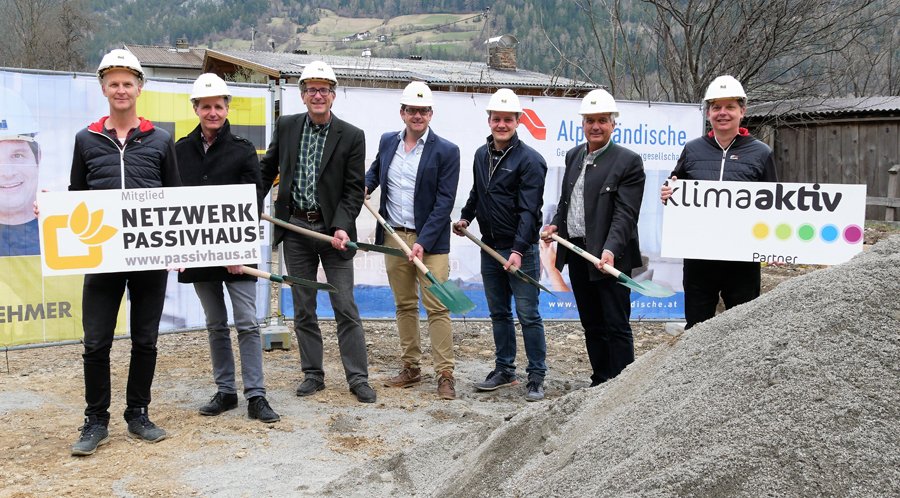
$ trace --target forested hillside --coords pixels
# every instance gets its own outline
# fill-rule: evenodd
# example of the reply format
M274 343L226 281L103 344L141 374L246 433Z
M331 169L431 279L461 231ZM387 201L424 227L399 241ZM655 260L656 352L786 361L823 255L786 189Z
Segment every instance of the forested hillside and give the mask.
M69 70L91 69L106 51L123 43L173 45L178 38L186 38L192 46L281 51L306 50L310 53L359 55L366 51L374 57L406 57L417 54L427 59L486 61L485 39L509 33L519 38L518 67L605 85L619 98L696 102L714 76L730 73L742 81L754 100L768 100L806 95L835 96L900 95L900 3L895 0L744 0L495 0L157 0L153 2L113 0L1 0L0 13L0 66Z

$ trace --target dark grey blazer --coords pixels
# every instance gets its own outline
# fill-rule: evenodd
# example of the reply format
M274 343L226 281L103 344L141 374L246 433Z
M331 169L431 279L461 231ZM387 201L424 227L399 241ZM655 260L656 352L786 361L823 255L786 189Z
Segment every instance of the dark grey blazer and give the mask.
M317 196L324 222L330 233L338 229L344 229L352 240L358 240L355 221L361 209L364 197L365 151L365 138L362 130L332 115L332 120L326 140L322 159L318 169ZM298 158L298 149L303 128L306 123L306 113L282 116L276 122L271 142L261 162L262 189L269 191L276 176L280 176L274 217L288 221L293 210L291 190ZM284 228L276 227L274 233L274 245L280 243L284 234ZM349 259L354 256L355 250L341 251L342 256Z
M598 157L585 173L584 193L585 211L585 249L599 258L604 250L610 250L615 256L615 267L627 275L636 267L641 266L637 225L646 177L640 155L612 142L606 151ZM561 194L556 213L551 224L556 225L560 236L569 239L567 216L572 190L583 166L587 145L583 144L568 151L565 161L566 166ZM564 246L558 244L556 262L556 267L561 270L570 257L581 257L569 252ZM592 267L590 277L592 281L608 275Z

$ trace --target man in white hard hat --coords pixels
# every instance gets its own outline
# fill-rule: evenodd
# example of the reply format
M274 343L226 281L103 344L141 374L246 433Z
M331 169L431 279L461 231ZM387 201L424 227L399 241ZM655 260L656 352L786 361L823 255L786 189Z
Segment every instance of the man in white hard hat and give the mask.
M520 141L516 132L522 108L518 98L512 90L503 88L493 94L487 106L488 122L491 132L486 144L478 148L474 156L473 175L474 182L467 201L461 212L461 219L454 224L455 234L463 236L459 229L466 228L477 218L484 243L508 259L508 265L504 267L486 253L481 252L481 273L490 314L495 345L495 366L483 382L476 383L475 388L482 392L518 384L516 373L516 335L510 302L515 299L516 313L521 326L528 365L526 369L528 379L525 396L529 402L544 399L543 381L546 374L546 344L542 319L539 312L539 288L522 281L511 272L518 268L537 281L540 277L538 244L544 184L547 171L546 162L537 151Z
M609 264L629 276L633 268L642 266L637 224L646 179L641 156L611 141L619 112L614 98L602 88L588 93L583 99L579 110L586 142L567 151L560 198L552 221L543 230L544 240L551 241L550 235L556 233L590 253L600 256L600 264L593 265L559 244L555 264L559 271L568 263L570 281L585 335L586 350L592 367L591 386L595 386L617 376L626 366L634 361L633 335L630 325L630 291L601 269L604 264Z
M166 437L166 432L150 421L147 409L151 399L151 387L156 366L158 328L165 298L167 270L85 274L83 295L84 361L86 411L81 436L72 449L72 455L91 455L98 446L107 442L111 391L110 380L110 355L119 307L126 288L130 299L131 358L127 385L125 418L129 436L151 442L158 442ZM173 141L169 133L137 115L136 104L143 86L144 74L138 59L127 50L115 49L104 56L97 71L103 95L109 100L109 114L76 134L69 190L126 189L182 186Z
M235 380L235 365L223 287L227 290L231 301L240 354L244 396L248 402L248 417L267 423L277 422L281 418L270 406L265 396L262 347L256 313L256 277L242 275L241 265L224 267L189 268L178 274L180 283L192 283L204 310L210 348L210 357L217 391L210 401L199 408L201 415L214 416L237 407L238 401ZM227 84L216 74L204 73L194 82L190 100L200 123L195 129L175 144L182 180L185 186L252 184L260 191L260 168L255 146L247 139L233 134L227 117L232 96ZM263 200L258 199L258 208Z
M740 82L732 76L724 75L714 79L708 87L704 98L707 119L711 128L707 135L690 141L685 146L670 177L672 181L679 179L688 180L749 181L776 182L777 178L773 153L767 145L751 136L746 128L739 126L746 112L747 96ZM754 300L760 293L760 263L687 259L683 263L683 279L686 329L715 316L720 295L726 309ZM668 181L661 187L660 198L664 205L673 192Z
M34 137L38 132L38 125L24 100L17 94L6 88L0 88L0 193L0 256L16 256L35 255L40 253L39 243L38 222L33 210L38 184L41 150Z
M337 81L333 69L321 60L307 65L301 73L299 87L307 113L282 116L277 120L270 145L261 163L263 192L270 190L275 177L281 175L275 207L275 217L307 229L334 236L330 244L277 227L274 231L274 244L283 242L282 250L289 274L315 281L319 262L323 266L327 279L339 292L328 294L335 314L339 347L347 383L359 402L374 403L377 395L369 384L365 338L353 292L354 272L352 259L356 251L347 247L347 242L356 240L357 235L355 222L364 201L365 139L363 131L340 119L331 112ZM304 379L295 392L299 396L308 396L324 389L323 344L316 313L316 291L295 286L291 289L294 307L294 326L299 345Z
M366 188L370 193L380 186L380 213L412 250L408 263L396 257L385 256L385 267L395 301L398 333L400 338L402 367L399 373L385 382L388 387L410 387L421 382L421 350L419 334L419 301L420 295L427 313L434 367L437 378L437 393L441 399L455 400L454 360L452 334L449 310L432 294L423 290L430 284L411 262L417 256L441 282L449 278L450 214L454 204L460 169L460 154L457 146L436 134L429 125L433 115L433 94L424 82L415 81L407 85L400 98L400 116L406 127L402 131L385 133L381 138L377 155L366 175ZM376 230L376 243L399 247L392 237L386 237L380 224Z

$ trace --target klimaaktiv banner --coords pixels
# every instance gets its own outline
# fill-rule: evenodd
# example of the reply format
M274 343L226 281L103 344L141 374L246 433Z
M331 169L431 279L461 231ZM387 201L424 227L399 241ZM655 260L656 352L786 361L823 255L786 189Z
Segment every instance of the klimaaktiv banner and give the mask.
M863 250L866 185L780 183L679 180L673 183L673 194L664 209L663 238L663 253L666 257L795 264L841 264Z
M25 344L80 339L83 335L81 323L82 275L42 276L38 222L31 213L36 193L44 189L54 192L67 191L75 133L108 113L108 104L94 75L64 73L29 73L0 69L0 133L16 129L17 120L36 133L27 150L17 150L0 157L0 274L0 347ZM176 140L193 130L198 121L189 101L192 81L177 82L148 80L138 101L138 114L171 133ZM230 85L235 98L231 101L229 118L233 132L251 140L259 151L264 151L271 132L271 93L266 87ZM161 331L203 326L205 322L203 312L192 286L178 283L174 271L169 278L166 302L160 326ZM263 317L268 313L268 282L260 282L257 294L258 316ZM128 329L127 297L120 311L117 333L125 333ZM260 262L265 266L270 257L267 244L259 244ZM27 161L13 161L7 157L27 157ZM6 147L13 141L0 141L0 148Z
M703 117L700 105L618 102L620 114L612 140L642 155L647 177L639 224L640 243L645 265L632 273L636 280L650 280L678 291L672 298L649 298L632 292L632 319L666 319L684 317L680 259L661 258L662 206L658 197L659 188L673 169L685 143L702 133ZM556 212L565 165L565 153L585 141L578 112L580 98L521 97L524 110L518 132L520 139L540 152L548 164L542 220L547 224ZM472 186L472 165L475 150L484 143L489 133L485 108L491 95L436 92L431 130L458 145L461 153L461 174L452 218L456 220ZM375 158L380 137L384 132L397 132L403 128L399 108L400 91L339 87L333 107L334 114L366 131L367 167ZM363 317L394 317L394 305L384 268L384 255L360 252L354 260L357 302ZM467 239L453 235L451 239L450 275L477 305L469 317L489 317L480 275L480 249ZM542 284L553 289L557 297L541 292L540 312L545 319L577 319L578 315L566 270L559 276L554 268L556 245L540 243ZM281 109L284 114L305 112L297 86L283 88ZM364 208L357 222L360 240L374 241L375 221ZM319 293L319 316L333 316L327 295ZM293 316L290 293L285 291L281 309L288 316ZM475 222L471 229L477 235L479 228ZM372 201L377 203L378 195L372 195Z

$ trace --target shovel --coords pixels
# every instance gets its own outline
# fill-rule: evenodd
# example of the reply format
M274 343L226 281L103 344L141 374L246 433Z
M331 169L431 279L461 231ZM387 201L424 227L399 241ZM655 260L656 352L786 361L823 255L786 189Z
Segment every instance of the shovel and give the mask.
M296 233L304 235L327 242L331 242L333 237L312 230L306 229L262 213L261 218L283 228L290 230ZM378 252L396 257L405 258L405 254L400 250L379 245L359 242L348 241L346 244L348 248L366 251Z
M602 264L603 271L611 275L617 279L619 283L645 296L662 298L672 296L675 292L651 281L637 282L632 279L613 267L607 264ZM551 238L564 246L568 248L595 265L600 262L600 259L568 241L555 233L552 233Z
M475 305L462 291L451 282L447 282L441 283L425 265L419 258L416 257L412 260L417 267L432 284L426 289L430 292L448 308L451 312L459 314L465 314L474 309ZM383 228L398 244L407 256L411 253L411 249L378 212L371 205L368 200L364 200L364 205L372 214Z
M279 283L287 283L293 286L294 285L322 290L333 293L337 292L337 289L332 285L328 283L323 283L286 275L279 275L270 273L246 266L242 266L243 273L260 278Z
M463 228L459 230L473 242L489 255L499 262L505 268L509 261L496 251L485 244L466 229ZM543 286L537 281L516 267L512 266L508 270L521 280L537 287L554 296L556 296L553 292Z

